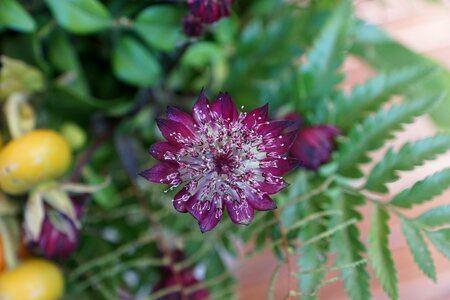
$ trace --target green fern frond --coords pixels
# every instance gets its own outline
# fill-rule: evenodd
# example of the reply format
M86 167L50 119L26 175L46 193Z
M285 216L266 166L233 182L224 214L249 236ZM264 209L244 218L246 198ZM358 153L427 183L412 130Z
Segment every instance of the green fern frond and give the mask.
M416 204L420 204L427 201L432 200L436 196L442 193L446 189L450 186L450 168L449 168L429 176L422 180L417 182L410 188L404 190L394 197L394 199L389 203L395 206L405 208L409 208Z
M439 251L448 258L450 259L450 229L441 229L443 230L436 231L432 231L426 232L427 236L436 248Z
M430 96L426 96L418 99L403 102L402 104L393 106L387 110L382 110L372 117L365 119L361 125L353 127L349 134L347 139L343 142L339 148L339 155L338 159L339 165L339 170L342 175L355 178L360 177L363 175L358 169L358 164L369 162L368 152L383 146L385 141L393 137L392 133L396 130L400 129L402 124L408 123L412 122L413 118L425 113L435 105L443 97Z
M384 72L358 86L353 89L350 95L341 94L336 98L335 102L332 102L328 114L328 119L320 121L334 124L345 131L349 129L355 124L361 121L366 113L376 111L384 103L389 100L395 94L400 94L404 92L416 81L420 80L430 72L431 68L419 67L407 68L395 71Z
M420 231L413 222L405 218L401 218L401 223L404 235L405 235L409 248L413 255L415 261L417 265L422 271L425 275L434 281L436 281L436 273L435 268L431 254L425 241Z
M450 205L443 205L431 209L425 212L415 219L419 222L419 223L429 227L435 227L442 226L448 224L450 224Z
M342 80L343 76L338 74L337 71L344 59L347 48L348 33L352 22L352 14L353 16L351 1L343 0L330 17L314 44L312 48L307 54L307 62L301 66L299 75L300 99L309 101L330 95L338 83ZM317 103L309 103L315 105Z
M311 243L301 248L301 252L298 261L300 270L308 270L321 269L327 261L327 252L329 247L329 243L326 239L316 243ZM303 296L302 299L316 299L316 294L315 292L319 287L326 274L326 270L321 270L323 271L302 274L299 278L299 286ZM326 224L327 220L324 218L308 224L300 233L300 238L304 241L306 241L317 236L326 230ZM322 195L310 199L308 202L304 202L302 206L302 213L305 217L319 213L322 211L321 206L325 203L330 201Z
M369 275L366 264L361 264L351 268L344 268L344 266L350 265L356 261L360 261L364 259L363 255L366 250L365 246L360 240L360 235L358 227L354 224L342 230L338 231L332 238L330 246L331 250L337 254L336 259L336 266L342 268L340 272L350 299L355 300L367 300L371 298L370 294ZM352 219L361 219L361 216L354 207L363 203L360 198L350 195L343 195L340 190L335 190L332 199L332 208L338 210L343 214L334 216L330 222L330 226L332 227Z
M397 300L399 296L397 273L388 243L389 229L388 225L389 215L385 209L380 206L376 206L372 215L372 226L370 230L368 241L369 249L369 258L374 269L377 277L382 286L391 299Z
M387 152L383 159L374 167L368 177L365 188L372 191L384 193L388 191L385 184L394 181L398 179L397 170L403 170L401 171L411 170L415 167L423 164L427 160L432 160L438 155L450 149L450 134L440 134L433 137L420 140L414 143L407 143L396 153L391 147Z

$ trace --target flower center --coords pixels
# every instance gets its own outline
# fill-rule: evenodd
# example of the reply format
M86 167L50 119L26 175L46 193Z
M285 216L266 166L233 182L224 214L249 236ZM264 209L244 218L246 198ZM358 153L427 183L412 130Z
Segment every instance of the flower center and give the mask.
M236 166L236 163L231 154L232 153L227 153L223 154L219 154L214 157L213 161L215 166L215 170L219 175L224 174L228 174L232 172Z

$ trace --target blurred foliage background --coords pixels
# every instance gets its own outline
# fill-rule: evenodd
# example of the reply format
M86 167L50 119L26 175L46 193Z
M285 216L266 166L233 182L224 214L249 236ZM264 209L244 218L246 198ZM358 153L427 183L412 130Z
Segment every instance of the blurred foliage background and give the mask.
M335 267L340 268L351 299L370 299L365 246L361 244L355 222L361 218L354 207L364 203L361 189L382 193L386 192L385 183L396 179L396 170L410 169L450 147L445 136L403 152L403 162L393 153L385 165L379 166L360 190L346 190L340 186L363 176L357 166L367 160L366 153L379 148L392 133L415 116L429 112L434 121L444 129L450 128L450 73L445 68L395 42L380 29L355 17L349 1L328 0L312 1L255 0L235 1L232 15L206 27L202 36L190 38L183 33L183 17L189 13L185 0L0 0L0 52L2 56L19 60L33 67L33 71L16 69L19 75L14 77L14 68L2 71L0 101L14 92L33 92L29 101L35 112L37 128L50 128L63 133L72 145L76 158L64 180L95 185L111 177L111 184L93 194L83 222L79 247L71 257L56 261L64 270L67 283L64 299L156 299L175 291L169 285L155 293L155 286L163 279L168 261L178 270L191 269L200 283L184 293L184 300L196 289L207 288L210 299L228 299L236 297L233 273L236 244L253 242L255 246L248 257L270 247L283 263L300 241L306 242L299 259L302 268L315 271L300 276L299 285L305 299L314 298L325 277L328 251L340 254ZM237 228L227 219L212 233L202 235L191 217L174 213L171 201L174 192L165 193L163 187L149 184L137 178L138 172L153 164L147 153L148 145L162 139L153 121L171 104L189 110L196 96L202 88L211 96L220 91L228 91L238 105L250 109L268 103L273 116L295 111L304 115L306 125L333 124L344 130L338 152L332 161L317 172L298 170L290 178L291 187L277 198L281 213L259 213L250 226ZM372 235L375 268L389 296L398 299L394 266L388 252L384 222L388 208L376 206ZM339 69L346 55L355 55L373 66L381 74L348 94L343 93L339 86L345 76ZM385 114L378 110L394 96L400 94L412 101ZM425 190L416 202L421 203L448 186L450 174L444 173L433 191ZM450 235L443 231L429 238L448 255ZM404 221L412 242L426 248L417 228ZM430 279L435 277L426 257L418 261ZM183 251L183 260L172 259L170 253L174 248ZM27 200L27 196L10 196L23 207ZM6 141L10 138L6 124L2 121L2 135ZM292 297L298 297L300 292L292 291ZM403 202L400 207L412 206Z

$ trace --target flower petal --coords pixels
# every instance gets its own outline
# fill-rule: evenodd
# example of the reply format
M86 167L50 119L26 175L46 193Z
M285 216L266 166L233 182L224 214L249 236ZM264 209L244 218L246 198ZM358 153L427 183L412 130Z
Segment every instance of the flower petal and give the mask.
M187 208L186 207L188 201L191 197L188 186L185 186L176 194L173 201L173 205L175 209L179 212L184 213L188 212Z
M267 122L262 124L258 126L257 131L259 134L263 135L267 135L273 137L277 137L282 134L288 131L298 130L298 122L292 121L280 120L282 121L277 121Z
M180 123L187 127L187 128L193 132L195 132L196 128L195 127L195 122L191 115L177 108L172 106L168 106L167 109L167 119L172 120Z
M209 105L209 101L204 92L202 90L196 102L193 107L192 116L193 114L194 119L199 125L202 124L209 123L213 121L211 115L211 113Z
M255 109L248 113L247 115L242 122L246 127L251 128L256 125L259 124L267 122L268 114L268 103L263 106Z
M285 188L289 185L284 179L278 177L272 178L274 177L270 176L270 182L267 178L265 181L257 181L255 185L255 188L259 189L261 191L270 195L276 194Z
M281 136L281 138L276 138L271 141L270 141L265 144L263 149L269 153L268 157L275 157L279 155L283 154L289 151L293 144L297 136L298 132L299 131L291 131Z
M262 194L264 195L260 196L256 193L246 193L246 199L250 205L251 206L255 209L261 211L266 211L276 209L277 207L275 203L267 194Z
M299 164L298 160L294 158L283 157L281 158L269 159L265 159L260 162L261 166L261 171L268 173L275 176L281 176L285 174L291 170Z
M173 160L175 159L174 155L180 150L180 148L168 142L157 142L150 147L149 152L154 158L161 161L166 160Z
M172 120L166 119L156 119L157 126L158 126L163 136L171 143L175 145L181 146L188 145L192 144L192 143L195 138L192 132L188 129L181 123Z
M177 181L179 181L178 164L169 162L164 162L156 165L138 174L150 182L169 184L173 184Z
M200 221L199 222L200 229L202 233L208 232L217 226L221 219L223 214L222 208L217 208L215 204L213 203L212 203L210 208L207 212L204 218Z
M250 224L254 217L254 209L245 201L237 202L239 201L225 201L225 204L229 215L232 221L236 224L242 224L246 225Z
M211 105L211 111L215 112L225 120L229 122L232 121L236 121L238 117L238 111L236 107L229 94L227 93L220 93L217 98L215 102Z
M211 205L211 201L206 200L200 201L199 198L200 194L203 190L199 190L197 193L192 196L191 197L186 203L185 207L190 214L198 221L200 221L205 217L208 210L210 209Z

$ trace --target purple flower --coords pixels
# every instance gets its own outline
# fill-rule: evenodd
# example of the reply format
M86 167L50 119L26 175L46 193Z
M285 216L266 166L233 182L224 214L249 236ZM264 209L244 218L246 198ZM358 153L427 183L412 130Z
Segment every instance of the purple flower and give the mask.
M46 213L39 238L30 244L40 249L46 258L53 258L66 257L72 254L76 249L78 245L80 234L80 228L71 220L63 214L49 207L46 208ZM83 200L76 198L72 201L75 209L77 218L80 219L84 212L84 198Z
M181 285L184 290L190 287L195 286L201 282L195 277L192 269L186 268L178 272L178 274L174 274L170 268L164 267L160 270L162 271L162 276L161 280L157 283L153 289L153 293L154 292L177 285L177 284ZM194 291L190 293L185 298L189 300L205 300L209 298L209 291L205 288L199 288ZM182 298L180 291L176 291L159 298L159 300L181 300ZM181 261L185 258L181 251L176 250L171 253L173 262L177 263Z
M322 165L330 160L332 151L335 149L335 145L334 140L336 136L340 134L340 130L333 126L325 124L307 127L302 127L299 132L297 137L294 141L290 150L290 155L299 161L299 166L311 170L317 170ZM291 114L285 117L289 120L297 120L298 123L302 123L302 119L299 115Z
M149 181L171 185L170 189L183 186L176 195L173 204L176 210L183 213L188 212L198 221L201 231L206 232L212 230L221 219L225 207L232 221L237 224L249 224L253 218L255 209L262 211L275 209L277 207L269 196L280 191L288 185L280 176L291 170L296 165L296 161L285 156L297 134L297 129L293 121L268 121L268 105L263 106L248 113L243 112L239 113L229 95L221 92L212 106L202 91L193 108L192 115L173 107L168 107L166 119L156 119L157 125L167 141L154 144L150 149L150 155L162 162L139 174Z
M192 15L199 18L203 23L213 23L217 21L223 17L229 16L231 11L231 7L234 0L187 0L189 8Z
M203 33L203 25L200 19L194 16L190 15L183 17L183 30L186 35L194 37L199 36Z

